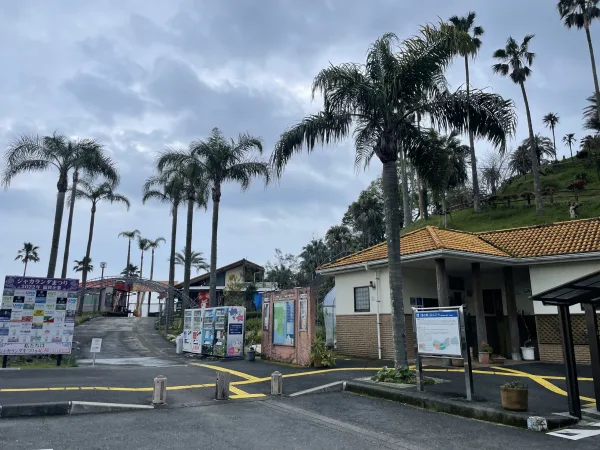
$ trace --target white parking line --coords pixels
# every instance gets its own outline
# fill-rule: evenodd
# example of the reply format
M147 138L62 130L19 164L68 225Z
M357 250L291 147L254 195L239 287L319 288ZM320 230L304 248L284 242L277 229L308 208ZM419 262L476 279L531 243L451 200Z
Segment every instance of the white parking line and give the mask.
M600 436L600 429L593 430L582 428L573 428L571 429L565 429L557 431L547 433L548 435L562 438L570 440L578 440L590 437L596 436ZM600 422L596 423L590 423L584 426L600 427Z

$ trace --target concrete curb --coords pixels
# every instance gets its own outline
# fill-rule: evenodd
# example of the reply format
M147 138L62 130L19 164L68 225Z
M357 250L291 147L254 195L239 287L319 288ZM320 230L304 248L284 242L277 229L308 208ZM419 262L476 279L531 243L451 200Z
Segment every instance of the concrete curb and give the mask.
M506 425L524 428L528 428L527 419L534 414L500 410L484 406L480 404L450 399L446 399L414 391L401 390L385 386L378 386L371 383L359 381L347 381L346 386L347 391L400 402L429 410ZM547 423L548 430L560 428L576 424L578 420L573 417L545 416Z
M345 390L346 382L344 381L338 381L334 382L320 386L297 392L289 395L289 397L294 397L303 395L312 394L332 392L340 392Z
M77 401L66 401L64 402L43 403L31 404L5 405L0 405L0 418L34 417L47 416L72 415L82 414L114 412L141 410L153 410L155 406L147 405L124 404Z

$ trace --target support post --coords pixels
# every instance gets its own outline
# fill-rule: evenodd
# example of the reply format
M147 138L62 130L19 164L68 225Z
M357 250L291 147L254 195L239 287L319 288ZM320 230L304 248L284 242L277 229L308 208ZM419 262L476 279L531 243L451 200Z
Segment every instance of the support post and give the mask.
M283 391L283 384L282 386L283 380L282 375L280 372L276 371L271 375L271 395L282 395Z
M483 303L481 281L481 270L480 263L472 263L473 297L474 297L476 320L477 338L478 340L477 345L478 355L481 348L482 342L487 342L487 332L485 320L484 306Z
M437 290L438 302L438 306L443 307L450 306L449 299L448 277L444 258L435 258L436 274ZM442 366L451 366L451 359L442 359Z
M566 371L566 383L568 396L569 412L571 415L581 419L581 406L577 376L576 362L572 334L572 330L570 320L570 313L568 305L558 306L559 317L563 347L564 362Z
M166 403L166 387L167 379L164 375L160 375L154 379L154 386L152 403L155 405L161 405Z
M216 387L216 391L215 396L216 400L229 400L229 374L224 372L220 372L217 374Z
M413 314L413 323L414 345L415 363L415 367L417 375L417 391L424 391L424 385L422 365L422 360L419 354L418 349L418 342L416 325L415 308L412 308Z
M464 363L464 368L466 392L466 397L468 401L472 401L472 397L474 392L474 388L472 370L472 364L469 346L468 344L466 330L466 322L462 305L459 309L459 318L461 338L461 351Z
M60 366L62 362L62 354L61 354L57 356L56 366Z
M5 354L2 358L2 368L7 368L8 356L6 355Z
M513 267L503 267L504 283L505 287L506 305L509 329L511 354L513 360L521 360L520 345L520 339L518 323L515 289L514 282Z
M587 303L583 305L585 313L587 329L587 334L591 360L594 391L596 402L596 410L600 412L600 344L598 336L598 323L595 305Z

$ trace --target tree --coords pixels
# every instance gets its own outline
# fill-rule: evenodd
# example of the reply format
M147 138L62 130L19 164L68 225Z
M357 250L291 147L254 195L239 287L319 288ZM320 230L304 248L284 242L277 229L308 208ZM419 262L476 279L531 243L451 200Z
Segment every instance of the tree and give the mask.
M145 238L139 235L137 239L138 247L139 251L140 249L141 255L141 262L139 267L140 277L143 277L143 271L144 255L145 251L149 250L149 239ZM141 308L143 304L145 295L145 292L139 291L137 292L136 313L141 316Z
M342 220L342 224L349 226L357 237L358 249L364 249L382 242L385 240L385 224L383 195L381 191L381 184L379 178L375 183L373 183L359 194L359 198L354 202L350 204Z
M549 138L541 136L540 134L536 134L533 139L534 144L532 148L530 144L531 140L528 138L522 141L522 145L527 148L530 152L535 153L538 166L542 164L541 163L542 157L546 156L550 158L556 158L553 142Z
M475 26L476 12L469 12L467 16L460 17L454 16L448 20L457 32L463 34L462 39L457 40L457 49L459 54L464 58L466 79L466 94L468 99L470 91L469 57L475 58L482 44L480 37L484 35L484 29L480 26ZM473 193L474 211L480 212L480 197L476 155L474 141L474 134L468 129L470 153L471 167L471 173L473 188Z
M496 195L499 188L506 179L508 175L507 169L509 156L508 154L501 154L491 151L484 156L481 174L482 174L481 179L486 184L488 191L492 195Z
M160 245L160 243L166 243L166 241L162 236L154 240L148 239L148 247L151 251L151 260L150 277L150 281L152 281L153 277L155 257L155 251ZM150 313L151 297L152 291L150 290L148 294L148 314Z
M514 174L524 175L532 171L532 162L531 153L528 146L520 145L517 149L510 154L509 163L508 167L511 173Z
M130 265L126 266L121 273L124 277L131 278L135 278L139 277L139 267L133 264L128 264Z
M41 137L34 135L23 134L10 144L5 155L6 167L3 174L2 183L6 189L15 176L24 173L40 172L55 168L58 172L57 195L50 256L48 264L47 278L51 278L55 276L62 221L64 211L65 197L68 186L68 175L71 170L77 167L89 175L103 174L109 181L118 182L118 177L113 162L102 153L101 149L95 141L86 139L82 140L69 141L65 136L56 135ZM66 252L71 241L65 247ZM63 267L63 272L67 271Z
M175 259L178 215L178 209L185 195L185 181L179 174L175 173L165 176L160 173L147 179L143 187L143 204L152 199L164 203L168 203L171 207L171 216L172 220L170 242L169 271L169 293L167 301L166 314L167 319L165 323L169 324L174 310Z
M91 203L91 210L88 239L84 261L91 261L90 255L94 229L95 218L98 202L103 201L111 203L121 203L125 205L129 211L130 205L130 201L124 196L115 192L115 184L110 182L105 182L98 184L93 184L88 180L80 180L75 194L77 198L86 200ZM87 279L87 270L82 273L82 281L81 296L78 304L77 313L80 316L83 312L83 304Z
M210 287L209 300L211 308L217 305L216 292L217 239L218 231L219 208L222 194L222 184L229 182L234 182L239 184L242 190L246 190L253 178L264 178L266 185L269 181L270 175L269 165L253 156L253 153L262 154L263 149L261 139L246 133L241 133L237 141L225 139L221 132L218 128L214 128L209 138L204 141L198 141L192 144L192 151L195 157L200 159L208 185L211 191L211 196L213 204L210 267ZM187 247L192 246L190 241Z
M39 247L34 245L29 242L24 242L23 248L19 250L15 259L15 260L19 260L24 264L24 268L23 275L25 278L26 274L27 266L29 262L39 262L40 258L39 259L38 253Z
M299 285L297 282L299 267L298 258L292 254L283 254L280 249L275 249L275 262L273 263L269 261L265 264L265 280L271 282L277 283L278 288L282 290L294 288Z
M225 288L223 292L223 306L244 306L244 301L246 297L246 287L241 276L235 274L231 274L227 277Z
M596 98L593 94L592 96L588 97L587 100L590 104L583 110L584 128L589 130L593 130L600 134L600 121L598 113L598 108Z
M191 265L191 252L193 229L193 219L194 209L196 206L206 208L208 200L208 185L207 176L203 160L195 150L196 146L193 142L185 149L168 149L159 155L156 164L157 169L160 174L167 179L176 178L180 180L181 186L187 206L186 232L184 278L184 286L183 290L184 298L188 298L189 294Z
M310 152L319 144L327 144L339 141L353 134L356 153L356 167L367 166L375 155L383 164L382 181L390 278L390 294L392 309L392 327L396 366L407 365L404 307L402 295L402 280L400 262L400 239L401 223L397 163L399 151L410 136L417 134L417 125L412 119L417 111L421 111L428 116L434 127L453 128L462 133L471 128L476 137L487 137L497 146L504 148L507 136L514 131L515 121L512 103L495 94L471 91L468 99L463 91L449 92L443 72L454 56L454 49L446 32L432 27L424 27L420 36L406 40L398 48L396 35L389 33L378 39L368 50L366 65L351 63L328 67L320 72L313 82L313 95L319 91L324 97L324 107L322 111L307 117L298 124L285 131L276 145L271 159L277 175L281 176L283 170L293 154L305 147Z
M88 273L93 271L94 267L92 263L92 259L84 256L81 260L74 260L75 265L72 270L78 273L80 272L82 273L82 277L87 276ZM82 296L82 300L83 302L83 298Z
M207 264L202 252L198 252L191 250L191 267L195 268L198 273L201 269L207 271L211 267ZM175 265L185 266L185 256L186 250L184 247L181 252L177 252L175 255Z
M326 233L325 238L325 242L329 250L330 255L334 258L343 253L350 251L353 247L353 237L349 228L345 225L333 225Z
M519 85L521 89L527 116L530 142L534 142L535 140L530 109L528 99L525 88L525 82L532 72L530 67L535 57L535 53L529 52L529 44L535 35L527 35L520 45L511 36L508 40L505 48L496 50L492 56L501 62L493 65L492 68L494 72L503 76L509 76L513 82ZM535 198L537 215L542 215L543 211L541 187L538 158L536 148L530 147Z
M564 143L568 146L570 150L571 158L573 158L572 147L577 141L577 140L574 133L569 133L563 137L563 143Z
M560 120L558 114L554 113L547 113L543 118L543 122L546 126L547 127L551 129L553 138L554 154L555 159L557 162L557 152L555 134L555 128L559 121Z
M123 237L128 239L128 243L127 258L126 267L129 267L131 263L131 241L136 238L140 236L140 231L136 229L132 231L124 231L120 233L119 233L118 237Z
M308 244L304 246L300 255L301 260L300 265L300 270L306 280L304 284L309 283L314 277L316 268L330 260L330 253L325 243L322 239L312 239Z
M569 29L574 27L580 30L583 28L585 30L590 56L595 92L596 103L600 105L600 89L595 59L590 30L591 24L594 20L600 18L600 8L598 5L600 0L559 0L557 7L562 20L564 21L564 25ZM597 109L596 114L600 122L600 110Z

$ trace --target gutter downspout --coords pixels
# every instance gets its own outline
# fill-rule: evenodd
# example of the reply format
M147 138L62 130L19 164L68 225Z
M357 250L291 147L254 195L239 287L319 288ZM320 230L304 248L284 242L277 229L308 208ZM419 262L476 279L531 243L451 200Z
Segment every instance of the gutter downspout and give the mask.
M378 359L381 360L382 358L381 335L380 328L381 323L380 320L380 301L379 290L380 274L379 270L375 270L376 278L375 284L376 302L376 321L377 337ZM369 269L368 263L365 263L365 270L368 271Z

